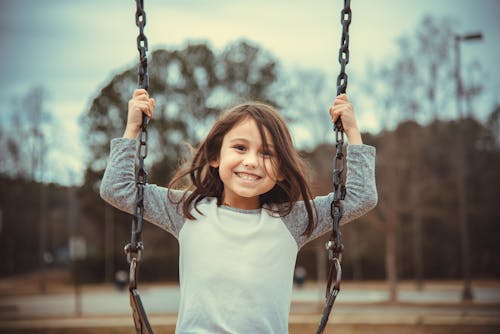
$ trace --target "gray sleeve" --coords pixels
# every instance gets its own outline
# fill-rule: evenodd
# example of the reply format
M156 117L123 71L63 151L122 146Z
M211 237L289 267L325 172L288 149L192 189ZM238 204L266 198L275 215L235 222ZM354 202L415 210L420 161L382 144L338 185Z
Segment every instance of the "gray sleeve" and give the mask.
M135 164L137 141L123 138L115 138L111 142L110 154L105 172L100 187L100 196L111 205L121 210L132 214L136 195L135 172ZM178 238L179 233L184 221L183 217L177 207L177 205L170 200L168 194L168 189L151 184L147 184L144 188L144 216L145 220L166 230ZM182 198L183 191L171 190L170 196L175 203Z
M375 181L375 155L376 151L374 147L366 145L352 145L347 147L347 167L346 184L347 192L344 201L342 201L343 209L343 214L340 223L342 225L360 217L365 214L376 206L378 198ZM331 205L333 198L333 193L327 194L329 195L316 197L313 201L317 211L315 218L316 225L311 236L307 237L302 235L307 227L308 219L304 201L297 202L289 215L283 217L286 225L300 248L307 243L324 234L332 230Z

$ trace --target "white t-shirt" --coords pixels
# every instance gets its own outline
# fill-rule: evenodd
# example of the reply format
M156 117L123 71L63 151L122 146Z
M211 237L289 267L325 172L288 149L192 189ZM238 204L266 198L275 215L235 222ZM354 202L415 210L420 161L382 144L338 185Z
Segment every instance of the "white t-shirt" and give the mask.
M186 221L179 234L180 259L179 265L181 296L177 326L177 333L286 333L292 292L292 274L298 249L298 245L280 218L273 217L265 210L240 211L228 207L218 206L215 199L210 199L199 204L198 208L204 215L198 214L195 221Z

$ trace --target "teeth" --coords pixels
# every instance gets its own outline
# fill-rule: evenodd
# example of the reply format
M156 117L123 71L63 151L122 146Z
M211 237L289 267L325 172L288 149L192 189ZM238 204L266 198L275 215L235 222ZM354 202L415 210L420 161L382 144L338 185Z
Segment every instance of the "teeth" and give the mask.
M244 173L237 173L237 175L241 178L246 180L250 180L253 181L258 179L258 177L257 176Z

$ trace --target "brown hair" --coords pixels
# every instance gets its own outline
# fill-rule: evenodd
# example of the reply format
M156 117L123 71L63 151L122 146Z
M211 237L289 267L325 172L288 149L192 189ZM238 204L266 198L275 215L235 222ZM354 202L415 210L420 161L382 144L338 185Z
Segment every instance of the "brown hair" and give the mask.
M268 132L274 143L277 160L276 162L282 180L277 182L275 186L268 192L260 195L260 205L267 204L270 209L281 216L289 214L296 202L301 199L304 201L308 216L308 225L303 235L310 235L315 225L314 221L312 195L305 174L305 164L293 146L292 139L285 121L274 108L266 104L260 103L246 103L235 106L222 115L215 123L205 139L196 151L190 165L178 171L170 183L169 188L173 189L188 177L189 181L183 197L177 204L183 201L182 210L185 217L189 219L195 219L190 211L194 207L197 211L197 204L206 197L215 197L221 205L224 187L219 175L218 169L209 165L218 159L224 136L237 124L248 117L256 121L260 134L264 149L268 149L268 143L265 134L265 128Z

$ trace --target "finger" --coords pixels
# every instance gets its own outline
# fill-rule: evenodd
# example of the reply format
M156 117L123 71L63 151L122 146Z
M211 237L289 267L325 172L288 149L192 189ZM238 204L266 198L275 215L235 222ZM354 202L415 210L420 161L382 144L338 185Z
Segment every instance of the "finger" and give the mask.
M342 101L347 101L349 100L346 94L344 93L340 94L335 98L337 99L344 100Z
M148 97L148 94L146 90L144 89L135 89L133 95L134 98L141 96L144 96Z
M338 104L342 104L349 103L349 100L345 94L341 94L336 97L333 104L335 105Z
M149 96L146 94L141 94L134 97L135 100L140 101L149 102Z
M148 115L151 119L153 116L154 110L156 106L155 101L154 99L150 99L149 104L149 113Z
M335 123L339 117L339 115L338 114L334 114L332 117L332 123Z
M334 116L333 115L334 113L338 114L343 112L349 108L349 105L347 104L335 104L331 106L330 105L329 111L330 115Z
M351 109L350 104L342 104L340 105L331 106L329 111L333 122L335 122L340 116L341 118L345 115L348 115L351 111Z
M338 110L343 113L348 113L352 111L353 111L353 109L352 104L348 102L349 103L346 103L336 104L331 107L334 110Z
M139 101L141 102L135 101L134 105L133 103L133 108L137 111L141 112L145 114L147 114L151 111L149 111L150 107L150 104L147 102Z
M341 115L341 111L339 107L337 106L331 106L329 110L330 115L333 122L335 122Z

